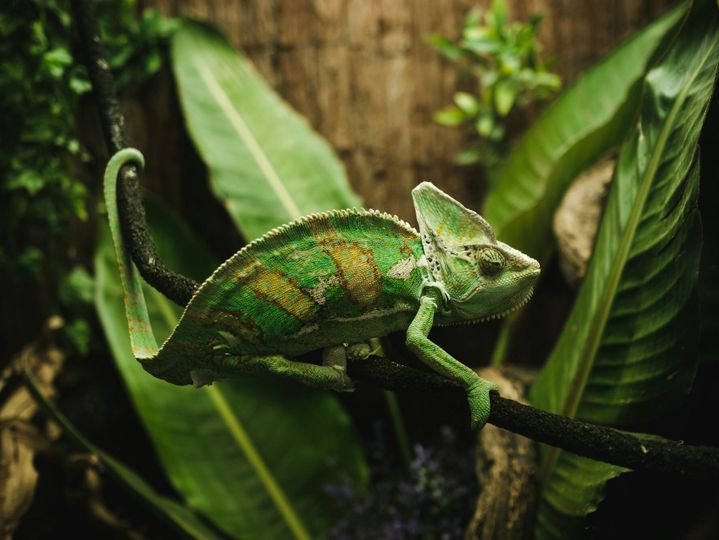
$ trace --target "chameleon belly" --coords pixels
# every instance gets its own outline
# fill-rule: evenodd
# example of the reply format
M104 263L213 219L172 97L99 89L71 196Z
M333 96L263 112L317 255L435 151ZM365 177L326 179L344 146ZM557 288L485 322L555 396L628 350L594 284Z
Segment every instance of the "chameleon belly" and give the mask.
M406 328L417 310L424 269L416 265L422 256L422 247L418 232L395 217L375 211L354 209L327 212L308 216L269 232L234 255L204 282L188 305L178 326L147 369L167 379L183 379L183 383L190 382L184 366L198 365L198 358L206 359L207 369L219 369L237 356L297 355L331 345L356 342Z

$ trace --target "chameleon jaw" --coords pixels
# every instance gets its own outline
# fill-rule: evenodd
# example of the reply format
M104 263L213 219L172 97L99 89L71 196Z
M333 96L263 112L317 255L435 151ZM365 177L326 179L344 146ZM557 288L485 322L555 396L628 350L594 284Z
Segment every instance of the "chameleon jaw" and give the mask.
M532 286L522 299L512 307L504 311L475 319L460 320L460 321L444 323L436 323L435 326L445 326L468 325L504 318L511 313L518 310L527 304L531 299L534 293L534 288Z
M534 293L534 287L531 287L522 299L521 301L520 301L512 307L502 312L495 314L490 315L478 320L482 322L495 319L500 319L505 317L509 314L513 312L518 310L527 304L531 299Z

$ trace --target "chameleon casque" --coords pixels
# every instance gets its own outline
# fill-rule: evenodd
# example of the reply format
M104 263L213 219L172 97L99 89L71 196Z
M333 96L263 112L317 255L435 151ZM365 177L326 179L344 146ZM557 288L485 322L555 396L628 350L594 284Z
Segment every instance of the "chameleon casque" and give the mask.
M219 267L196 291L176 328L159 350L152 332L138 274L122 241L116 201L116 179L121 167L129 161L144 166L142 154L136 149L123 149L112 157L105 172L105 199L125 294L125 303L134 355L150 374L174 384L200 386L221 378L261 372L288 377L313 386L345 392L354 387L346 372L346 361L369 356L366 340L406 329L406 344L423 363L439 374L462 384L467 394L473 425L483 426L489 415L489 391L497 388L427 338L432 326L473 322L502 316L528 302L540 271L539 262L497 240L488 222L428 182L421 183L412 192L420 232L396 217L373 210L356 209L336 210L309 215L272 230L243 248ZM324 349L322 366L285 359L318 349Z

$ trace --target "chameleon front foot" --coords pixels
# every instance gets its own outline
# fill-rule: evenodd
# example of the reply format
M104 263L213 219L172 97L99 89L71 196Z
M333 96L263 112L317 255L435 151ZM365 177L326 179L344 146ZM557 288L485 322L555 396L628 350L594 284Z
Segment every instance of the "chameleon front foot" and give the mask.
M498 391L498 385L480 377L476 377L476 379L469 384L466 391L471 417L471 427L481 429L486 423L489 418L490 412L490 390Z

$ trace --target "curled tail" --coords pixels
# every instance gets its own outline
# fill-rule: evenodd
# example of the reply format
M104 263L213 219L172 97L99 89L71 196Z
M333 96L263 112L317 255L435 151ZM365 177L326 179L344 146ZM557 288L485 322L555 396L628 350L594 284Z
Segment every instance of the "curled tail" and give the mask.
M148 372L156 377L178 385L193 384L197 386L208 384L216 379L249 374L267 374L289 378L315 387L344 391L352 389L352 383L344 370L333 365L318 365L291 361L276 355L256 357L230 351L223 351L211 346L223 330L210 325L197 325L197 321L206 315L205 308L213 298L214 290L209 290L213 279L223 279L224 273L218 277L214 274L202 285L188 306L180 321L160 351L154 336L142 288L142 281L123 240L117 205L117 178L122 166L132 163L142 170L145 161L139 150L126 148L113 155L106 168L104 176L104 192L112 238L118 263L133 354ZM195 321L187 322L186 315L194 309ZM228 268L226 263L220 267L220 271ZM200 305L193 309L193 303Z
M122 167L127 164L132 163L141 171L144 166L144 157L139 150L132 148L125 148L113 155L107 165L104 174L104 195L112 238L118 263L123 292L126 315L128 322L131 345L134 356L143 364L157 354L158 348L151 326L147 308L142 288L142 282L137 269L131 259L130 254L125 245L121 230L117 204L117 177Z

